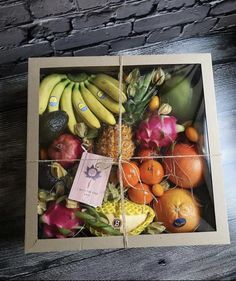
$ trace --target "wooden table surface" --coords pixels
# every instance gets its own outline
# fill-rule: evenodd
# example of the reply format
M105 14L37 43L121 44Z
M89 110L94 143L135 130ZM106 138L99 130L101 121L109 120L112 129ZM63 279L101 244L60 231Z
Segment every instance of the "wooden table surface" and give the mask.
M27 78L25 74L0 80L0 138L1 142L0 151L0 208L1 212L0 223L0 279L6 279L35 280L58 279L116 280L120 279L127 280L147 279L152 280L175 280L179 279L186 280L215 279L236 280L236 147L235 143L236 137L236 34L231 32L199 38L161 43L146 47L123 51L122 54L143 54L212 52L217 104L218 120L224 175L224 187L226 196L231 240L231 245L219 246L205 246L183 247L149 248L101 250L92 250L76 252L33 254L24 255L24 218L25 196L25 167L27 108Z

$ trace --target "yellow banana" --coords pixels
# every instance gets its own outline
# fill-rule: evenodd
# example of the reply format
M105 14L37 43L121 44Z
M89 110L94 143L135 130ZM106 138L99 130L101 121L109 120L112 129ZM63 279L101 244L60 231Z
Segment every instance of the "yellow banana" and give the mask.
M79 89L79 85L80 84L76 83L72 94L72 102L76 112L81 119L91 128L97 128L97 129L101 127L99 120L97 118L91 111L86 104L83 98Z
M67 79L58 83L53 89L50 95L48 106L48 111L51 112L59 110L59 105L62 94L65 88L70 82L71 81Z
M119 87L119 80L116 79L109 75L105 74L101 73L103 74L99 74L100 78L106 79L107 80L114 84L118 89ZM126 88L124 83L122 83L122 90L124 93Z
M116 102L99 89L94 85L88 81L86 81L85 84L88 90L93 94L96 99L110 111L114 113L120 114L119 113L119 103ZM125 111L124 107L122 105L121 107L121 112L124 113Z
M49 98L51 93L53 89L62 79L66 78L66 75L62 74L52 74L47 76L41 81L39 89L39 114L43 114L47 107Z
M113 99L118 102L119 102L119 89L116 85L111 82L110 78L108 79L106 78L111 76L109 76L104 74L97 74L91 78L91 82L107 94ZM121 99L122 103L126 101L127 99L126 95L121 90Z
M69 117L68 126L69 129L71 133L75 134L75 126L77 123L74 113L72 103L72 89L74 85L74 83L72 82L66 87L65 88L63 92L61 97L60 104L61 109L67 113Z
M115 125L116 123L116 121L112 113L105 108L93 95L85 86L83 82L81 83L80 84L80 88L82 96L84 100L89 107L92 112L102 121L110 125Z

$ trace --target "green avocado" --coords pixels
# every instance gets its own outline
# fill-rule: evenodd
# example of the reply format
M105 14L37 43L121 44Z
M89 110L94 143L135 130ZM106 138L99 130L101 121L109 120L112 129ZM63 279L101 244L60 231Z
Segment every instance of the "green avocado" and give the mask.
M198 108L200 95L195 92L191 85L190 81L185 77L178 75L179 76L174 76L165 82L162 87L160 93L160 99L161 103L167 103L172 106L172 110L171 115L175 116L179 122L185 122L189 120L193 120Z
M46 113L41 116L40 115L39 126L39 138L40 144L47 144L51 142L59 136L66 129L69 118L66 112L64 111L59 111L50 112Z

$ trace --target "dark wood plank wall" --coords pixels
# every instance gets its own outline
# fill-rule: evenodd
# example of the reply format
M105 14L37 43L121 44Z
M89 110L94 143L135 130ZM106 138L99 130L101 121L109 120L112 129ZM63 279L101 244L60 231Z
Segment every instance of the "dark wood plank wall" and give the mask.
M27 78L25 74L0 80L0 137L1 141L0 152L0 208L1 212L0 223L0 279L27 279L32 280L67 279L92 279L96 280L133 279L158 279L165 280L190 279L194 280L205 279L217 279L232 280L236 278L236 189L235 185L236 179L236 148L235 144L236 134L236 39L235 33L225 33L210 36L167 43L161 43L150 46L119 52L125 54L191 53L196 52L211 52L213 58L218 118L223 165L225 189L231 238L231 245L221 246L205 246L125 249L109 250L95 250L76 252L32 254L25 255L23 250L24 242L25 171L26 130Z

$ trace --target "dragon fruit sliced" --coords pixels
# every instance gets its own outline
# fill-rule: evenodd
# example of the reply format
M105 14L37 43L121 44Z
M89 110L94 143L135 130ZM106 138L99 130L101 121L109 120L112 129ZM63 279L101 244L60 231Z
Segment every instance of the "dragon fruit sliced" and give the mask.
M53 202L41 218L41 220L44 224L43 229L43 233L45 237L51 238L55 237L58 238L63 238L70 237L74 235L78 226L82 225L81 219L80 219L75 216L75 212L80 210L80 208L73 208L75 209L65 207L62 203Z
M176 139L178 132L180 132L184 131L184 127L180 125L176 124L177 120L175 117L171 116L154 114L150 116L145 120L141 122L136 133L137 139L141 144L141 145L145 147L150 148L164 147L170 145Z

